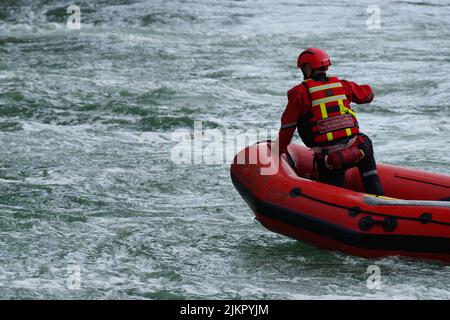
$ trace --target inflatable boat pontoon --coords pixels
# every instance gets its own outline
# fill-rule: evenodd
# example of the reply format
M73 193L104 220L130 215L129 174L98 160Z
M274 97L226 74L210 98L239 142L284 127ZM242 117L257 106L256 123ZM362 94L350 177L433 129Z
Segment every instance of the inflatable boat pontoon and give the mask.
M339 251L349 254L369 258L375 258L396 255L450 262L450 176L432 173L389 165L378 164L378 172L387 197L380 197L364 193L358 170L354 168L347 171L345 181L345 189L315 181L313 169L313 155L311 150L299 145L291 144L288 151L295 163L295 169L289 162L285 154L280 157L271 157L271 142L262 142L242 150L235 158L231 167L231 178L236 188L255 214L256 218L263 226L272 231L313 245L319 248ZM279 168L275 174L261 173L271 165Z

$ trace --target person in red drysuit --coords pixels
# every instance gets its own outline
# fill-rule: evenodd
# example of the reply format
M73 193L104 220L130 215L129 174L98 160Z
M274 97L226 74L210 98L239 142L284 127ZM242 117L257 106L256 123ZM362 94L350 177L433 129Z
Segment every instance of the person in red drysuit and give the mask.
M384 193L378 174L371 139L359 131L359 127L355 112L350 108L350 102L360 104L373 102L374 96L370 85L361 85L334 77L328 77L326 72L331 64L329 56L325 51L315 48L308 48L299 55L297 66L301 69L304 76L304 81L288 91L288 103L281 117L281 127L277 141L280 155L286 153L296 128L304 143L314 149L314 160L318 173L319 181L343 187L345 171L352 167L358 167L366 193L381 195Z

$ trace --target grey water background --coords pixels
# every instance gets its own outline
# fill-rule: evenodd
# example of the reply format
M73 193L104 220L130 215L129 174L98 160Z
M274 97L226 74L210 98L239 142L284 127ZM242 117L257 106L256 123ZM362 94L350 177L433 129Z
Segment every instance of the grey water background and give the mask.
M450 79L450 1L327 1L209 0L181 1L142 0L76 1L81 9L81 30L66 29L68 1L54 0L28 1L0 1L0 299L40 298L115 299L314 299L340 298L409 299L450 298L449 265L395 258L368 260L319 250L268 231L254 222L252 213L230 183L228 162L220 165L177 165L171 161L171 133L178 129L192 130L195 120L201 120L206 128L265 129L278 130L287 90L302 80L295 68L297 53L309 46L323 47L331 54L333 65L329 72L357 82L372 84L377 98L372 105L356 106L363 131L373 138L377 161L450 174ZM366 285L369 265L381 267L381 289L371 291ZM378 5L381 11L381 28L372 30L366 26L369 5ZM66 284L72 265L81 269L81 288L75 291Z

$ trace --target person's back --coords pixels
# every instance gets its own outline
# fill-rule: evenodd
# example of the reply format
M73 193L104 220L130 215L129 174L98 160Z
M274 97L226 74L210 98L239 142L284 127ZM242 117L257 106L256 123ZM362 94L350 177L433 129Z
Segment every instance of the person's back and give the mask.
M319 181L343 187L345 171L354 166L358 167L366 192L380 195L384 193L377 173L371 140L367 136L360 132L356 114L350 107L350 103L370 103L374 97L372 90L368 85L358 85L353 82L342 80L336 77L327 77L326 72L331 64L329 57L324 51L314 48L309 48L300 54L297 65L302 71L305 81L288 91L288 103L281 119L281 128L279 133L278 144L280 154L287 152L287 147L291 140L296 127L305 145L314 149L314 161L318 171Z

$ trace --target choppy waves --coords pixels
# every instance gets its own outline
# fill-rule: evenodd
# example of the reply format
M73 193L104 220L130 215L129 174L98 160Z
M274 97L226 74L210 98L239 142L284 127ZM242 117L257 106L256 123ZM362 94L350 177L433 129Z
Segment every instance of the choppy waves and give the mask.
M191 298L261 299L394 298L417 299L450 297L447 265L392 258L372 261L321 251L272 233L255 224L251 212L231 185L227 165L176 165L170 160L171 134L175 129L193 129L194 121L202 120L205 128L264 129L277 130L286 99L286 91L302 80L294 67L297 52L311 45L323 47L334 57L331 72L357 82L372 84L376 95L375 103L356 107L363 130L373 138L378 161L449 174L450 116L449 94L450 6L447 2L381 1L381 29L367 30L367 2L308 4L304 1L126 1L80 1L82 30L66 29L66 2L56 1L9 1L0 3L0 153L0 298L98 298L170 299ZM372 264L381 266L382 290L366 289L367 267ZM68 267L75 265L81 268L81 290L70 290L67 285Z

